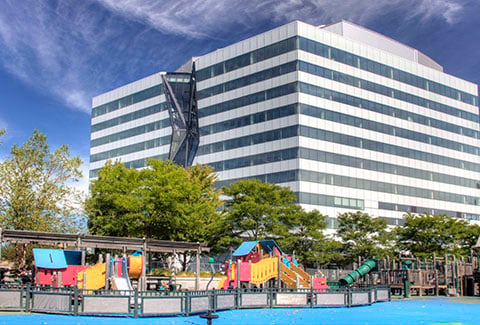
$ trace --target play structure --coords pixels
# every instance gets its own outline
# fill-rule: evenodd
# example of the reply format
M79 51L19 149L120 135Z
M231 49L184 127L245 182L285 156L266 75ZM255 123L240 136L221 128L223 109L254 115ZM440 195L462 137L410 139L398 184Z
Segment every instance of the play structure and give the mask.
M138 280L142 273L143 257L139 251L132 255L114 259L107 254L106 262L101 262L89 267L84 264L84 252L82 251L55 249L47 249L33 248L35 268L35 284L40 285L45 285L57 287L64 286L76 286L80 289L95 290L104 288L118 290L133 290L131 280Z
M82 264L82 251L71 250L51 249L34 248L33 252L35 263L35 267L34 282L39 285L62 286L72 286L76 285L79 273L80 273L88 267Z
M253 286L260 287L277 287L300 288L313 288L317 290L325 290L327 286L326 278L322 277L313 278L299 266L297 260L293 257L286 255L274 240L262 240L260 241L253 241L243 242L232 255L235 261L227 261L225 264L225 274L227 275L220 280L218 287L223 289L249 287Z

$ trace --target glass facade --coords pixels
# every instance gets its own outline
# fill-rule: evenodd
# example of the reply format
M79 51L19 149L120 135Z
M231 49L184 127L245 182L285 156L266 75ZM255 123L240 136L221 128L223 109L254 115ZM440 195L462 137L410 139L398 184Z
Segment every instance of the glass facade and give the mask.
M433 73L416 61L339 36L332 37L321 28L294 21L289 27L281 26L277 31L256 36L242 44L218 50L195 59L192 73L177 72L148 77L130 87L131 94L126 95L124 89L110 93L96 102L105 103L92 108L91 177L96 178L99 170L107 159L119 159L131 168L144 168L148 158L171 159L184 167L196 162L210 164L219 175L219 187L240 179L252 178L292 186L300 203L309 208L315 207L328 216L329 227L336 227L336 214L350 210L361 210L383 218L391 225L400 224L402 212L445 214L465 219L480 220L480 156L478 98L471 83L452 78L437 69ZM154 97L155 101L133 105Z

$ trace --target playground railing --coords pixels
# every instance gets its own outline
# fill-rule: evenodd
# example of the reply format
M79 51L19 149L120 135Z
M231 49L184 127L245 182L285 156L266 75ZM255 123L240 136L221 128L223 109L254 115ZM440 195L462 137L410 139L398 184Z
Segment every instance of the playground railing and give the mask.
M25 303L26 303L26 299L24 299L26 292L26 286L17 284L2 284L0 287L0 310L24 310L28 308Z
M374 286L367 288L348 288L320 290L311 288L289 289L278 289L274 288L185 291L174 292L166 291L153 292L149 291L89 290L82 290L75 287L67 288L44 287L40 286L2 285L0 289L0 310L15 310L78 315L116 315L136 317L145 317L199 314L209 311L215 311L248 308L276 308L295 307L299 308L340 307L346 307L371 304L378 301L390 301L390 288L386 286Z

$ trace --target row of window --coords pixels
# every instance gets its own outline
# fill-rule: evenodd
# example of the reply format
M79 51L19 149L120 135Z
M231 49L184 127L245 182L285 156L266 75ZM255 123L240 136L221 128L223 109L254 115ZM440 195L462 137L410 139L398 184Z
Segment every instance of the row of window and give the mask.
M171 135L162 137L142 142L137 143L123 147L103 152L91 155L90 158L90 163L98 161L110 159L124 155L145 150L158 147L165 145L170 144Z
M263 122L280 118L287 116L294 115L298 113L298 104L293 104L289 105L276 108L245 116L205 126L200 128L200 135L202 136L217 133L242 127Z
M473 171L480 172L480 165L471 162L429 153L376 141L370 140L348 135L320 129L304 126L292 126L284 128L278 129L227 140L200 146L198 152L198 156L257 144L297 136L303 136L316 139L345 145L409 158Z
M163 85L157 85L146 89L110 102L93 108L92 111L92 117L96 117L119 109L145 100L163 94Z
M113 142L121 140L127 138L143 134L168 127L170 126L170 119L168 118L163 120L157 121L126 130L95 139L91 140L91 147L94 147Z
M286 84L281 86L272 88L262 91L223 102L203 108L199 109L199 117L203 117L212 115L235 109L240 107L249 105L257 103L289 94L294 93L298 91L298 85L297 81L292 83Z
M430 135L382 123L360 118L345 114L323 109L316 107L303 104L300 104L300 114L304 114L310 116L357 127L381 133L399 137L446 148L471 154L479 155L479 149L478 147L465 144L443 138Z
M303 37L299 37L299 49L311 53L364 70L404 83L435 93L476 106L478 105L478 97L456 89L427 79L389 66L333 47L328 46L323 44Z
M200 81L235 70L284 53L298 49L352 66L367 71L438 94L476 106L478 105L478 97L439 83L427 79L360 56L355 55L339 49L302 37L293 37L273 44L241 55L198 71L197 78Z
M431 215L446 215L457 218L461 218L471 220L480 220L480 215L475 214L458 212L446 210L437 209L412 206L398 204L383 202L379 202L379 209L394 211L399 211L407 213L427 213Z
M316 139L350 146L399 156L433 163L463 169L480 172L480 164L435 154L398 146L377 141L365 139L358 137L333 132L314 128L301 125L299 135Z
M387 115L444 130L458 134L476 138L478 137L478 131L464 127L404 110L381 104L357 97L352 96L301 82L299 83L295 82L241 97L203 108L199 110L199 116L203 117L235 109L244 106L264 101L270 99L294 93L298 90L304 93L315 96L353 106L382 114Z
M287 63L268 69L257 72L250 75L246 76L233 80L223 83L215 85L215 86L198 91L198 99L202 99L206 98L222 93L243 87L262 81L270 79L286 74L296 71L298 68L298 61L292 61Z
M305 170L300 170L298 176L298 181L312 182L315 183L332 185L378 192L429 199L457 203L473 205L479 205L479 198L470 196L447 192L431 190L427 188L421 188L377 181L338 175L317 172Z
M232 159L209 163L214 168L216 172L265 164L289 160L299 158L332 164L368 170L420 179L472 188L477 189L480 181L471 179L429 171L396 165L372 160L359 158L340 154L299 147L295 147L282 150L274 151Z
M360 118L304 104L294 104L285 106L225 121L218 123L205 126L200 129L200 135L206 135L221 132L287 116L298 113L340 123L399 137L430 144L450 149L477 155L479 155L478 147L468 145L438 137L428 135L418 132Z
M434 110L440 112L470 120L477 120L477 115L446 105L388 87L326 68L302 61L294 61L268 69L243 77L233 80L199 91L198 94L199 98L205 98L241 87L289 73L297 70L312 74L373 92Z
M297 42L297 37L293 37L286 39L268 46L260 48L254 51L246 53L228 60L216 64L207 68L201 69L196 72L197 80L200 81L208 79L234 70L271 58L294 50L298 48Z
M161 112L167 109L167 104L168 103L164 102L159 104L147 107L143 109L135 111L131 113L125 114L115 118L102 122L95 124L91 125L91 133L96 132L108 128L132 121L141 118Z
M299 84L299 91L303 93L357 107L371 111L401 119L406 120L440 129L467 136L478 138L478 131L464 127L432 118L428 117L405 110L400 109L378 103L358 97L334 91L324 88L301 82Z
M478 121L478 115L443 104L433 101L414 95L392 88L342 73L329 69L305 62L299 60L299 70L305 72L319 76L356 87L400 100L447 114L469 120L474 121Z

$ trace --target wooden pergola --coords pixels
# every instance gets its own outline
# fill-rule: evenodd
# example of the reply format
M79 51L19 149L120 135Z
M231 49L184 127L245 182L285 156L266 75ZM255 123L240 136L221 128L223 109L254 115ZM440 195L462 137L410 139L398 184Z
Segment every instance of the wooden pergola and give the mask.
M142 250L144 254L142 275L140 279L140 284L141 290L146 290L146 254L151 252L170 253L181 253L194 252L196 255L196 288L198 289L199 285L200 267L200 255L203 253L208 253L210 250L205 243L181 242L151 239L152 238L138 238L105 236L96 236L84 234L71 234L42 232L2 229L0 228L0 260L1 258L1 247L4 242L19 244L62 245L63 248L71 247L77 249L95 248L126 251L137 250Z

